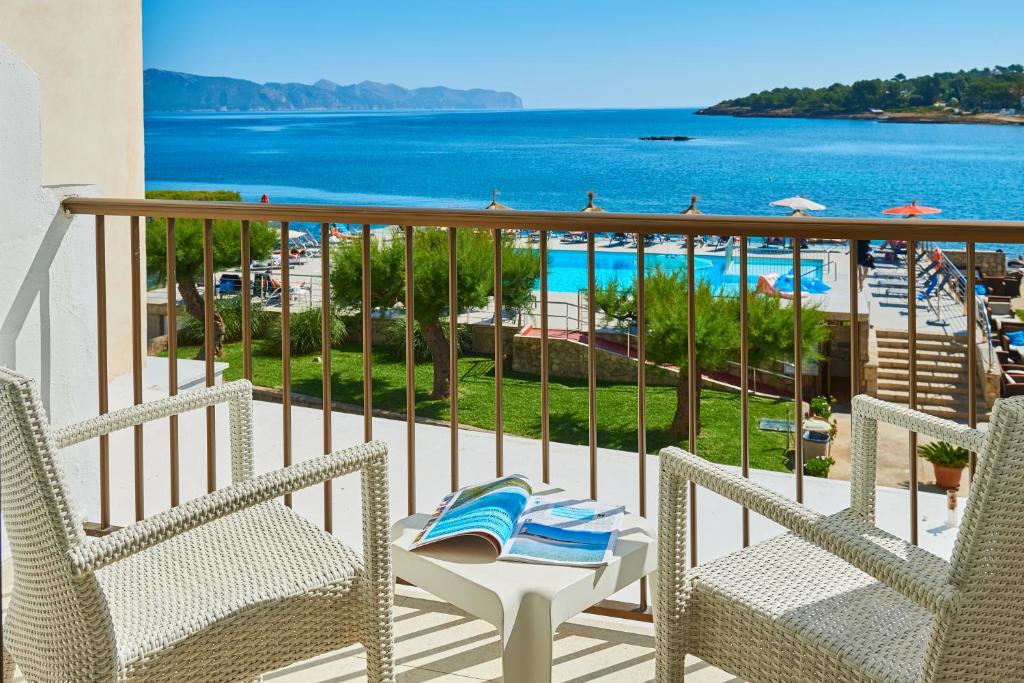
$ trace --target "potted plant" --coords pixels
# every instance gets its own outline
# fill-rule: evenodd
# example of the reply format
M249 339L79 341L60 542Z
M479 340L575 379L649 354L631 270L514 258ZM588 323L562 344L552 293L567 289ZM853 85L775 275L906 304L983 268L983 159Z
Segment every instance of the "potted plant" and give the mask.
M810 416L816 416L826 420L830 418L832 414L832 406L836 403L836 399L831 396L815 396L809 401Z
M970 455L968 450L943 441L938 441L918 446L918 455L932 463L935 475L936 485L945 489L959 489L963 469L967 466Z
M807 476L827 478L829 474L830 468L836 461L828 455L823 457L817 457L809 459L804 462L804 474Z
M837 400L832 396L814 396L809 403L809 407L808 418L818 418L827 422L830 426L830 439L834 439L838 429L837 421L832 417L833 413L832 406L836 404Z

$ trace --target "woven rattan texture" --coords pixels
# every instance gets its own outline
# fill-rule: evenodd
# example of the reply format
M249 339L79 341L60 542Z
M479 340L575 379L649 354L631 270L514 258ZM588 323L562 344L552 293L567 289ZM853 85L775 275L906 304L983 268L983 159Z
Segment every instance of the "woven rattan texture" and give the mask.
M828 517L683 451L672 447L661 451L656 672L659 683L683 680L685 654L692 654L747 681L778 683L833 681L931 683L961 681L1024 681L1024 622L1020 607L1024 602L1024 409L1024 397L996 403L988 434L868 397L856 397L853 410L853 476L850 509ZM879 420L977 451L980 462L951 561L946 562L873 526L877 426ZM715 491L784 526L792 531L690 570L687 560L688 496L691 482Z

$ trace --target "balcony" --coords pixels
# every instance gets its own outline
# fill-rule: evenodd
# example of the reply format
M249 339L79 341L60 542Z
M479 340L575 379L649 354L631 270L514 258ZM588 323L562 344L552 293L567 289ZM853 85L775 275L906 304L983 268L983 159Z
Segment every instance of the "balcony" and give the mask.
M959 363L967 385L961 418L972 426L985 421L985 378L997 362L992 352L997 330L978 298L975 242L1020 240L1024 225L1017 223L867 220L444 210L70 198L63 205L73 215L95 217L97 317L95 327L97 376L109 378L108 355L116 334L131 339L132 371L94 386L100 413L182 391L189 382L212 385L223 375L253 377L253 338L246 328L240 341L241 367L224 367L213 353L214 296L203 299L204 361L182 360L171 337L165 356L144 358L144 268L138 249L146 218L200 219L204 237L204 294L216 291L211 249L215 221L235 221L244 253L251 223L270 222L287 245L290 224L317 223L325 244L332 223L364 225L356 240L362 253L360 305L349 312L357 323L362 373L345 380L361 389L361 404L334 405L329 323L323 318L319 348L320 383L306 381L297 392L288 337L285 332L279 385L261 390L255 409L256 470L261 473L362 440L383 439L389 444L392 518L429 510L452 488L516 471L657 519L658 460L648 442L649 377L667 369L648 359L645 292L636 291L636 329L621 332L597 305L597 234L624 232L635 235L635 246L625 248L645 274L644 258L673 253L686 265L686 307L691 331L697 318L696 258L718 252L698 245L698 234L735 234L735 267L742 282L757 271L751 238L766 236L800 240L832 240L832 246L776 252L798 274L814 259L832 286L824 299L804 299L800 277L786 301L794 319L793 339L801 339L804 306L824 310L835 345L847 359L841 371L831 367L825 380L835 393L888 392L888 398L928 409L925 373L917 370L945 335L963 351L940 362ZM460 348L451 340L452 422L418 415L412 326L405 326L405 402L400 412L374 404L374 331L377 320L403 316L417 303L407 276L401 303L386 312L371 305L372 243L406 239L407 275L413 273L412 227L447 232L449 269L460 231L488 231L497 246L511 226L525 232L515 246L537 249L541 265L535 305L522 312L522 328L533 327L540 438L517 435L506 424L504 367L506 320L495 312L494 299L501 299L501 249L496 247L491 302L465 314L466 320L491 329L489 407L496 412L493 430L459 423ZM230 482L226 407L117 433L92 445L100 480L77 483L97 493L90 530L98 536ZM739 473L828 514L848 506L849 424L838 410L840 437L834 442L832 479L751 467L754 385L774 389L774 400L799 407L791 412L796 434L802 434L808 400L822 378L803 377L805 345L794 343L791 356L771 368L751 365L748 317L752 291L737 287L742 336L729 372L686 375L689 435L681 444L708 458L717 455L698 448L696 396L710 385L736 396L734 421L740 425L735 469ZM413 587L399 586L396 602L396 654L400 680L492 680L500 677L500 648L495 630ZM650 586L637 584L562 627L556 637L554 679L568 681L653 680L654 654ZM894 430L881 433L878 525L948 559L957 528L947 523L947 496L922 485L929 473L916 461L916 439ZM694 501L693 561L705 562L779 533L782 528L702 489ZM350 476L294 494L288 502L300 513L353 546L359 546L358 477ZM584 375L572 391L587 401L585 422L574 426L587 436L574 444L553 439L552 420L565 419L550 400L552 342L560 336L577 344ZM607 368L598 359L614 351L636 375L627 411L637 416L634 450L601 446L602 417L596 398ZM550 291L548 263L556 244L551 235L565 231L582 231L587 283L576 297L575 330L553 325L559 300L568 310L574 297ZM967 241L962 270L942 259L950 270L934 312L950 322L940 334L926 322L934 309L906 305L918 297L917 253L931 260L930 241ZM365 663L345 650L265 676L267 681L362 680ZM876 273L864 292L858 292L855 240L908 239L906 261ZM130 268L134 316L130 329L111 329L105 317L105 271ZM274 307L285 324L305 306L331 301L329 250L316 264L323 270L306 300L279 297ZM903 326L907 384L904 393L877 363L895 343L877 330ZM106 263L104 241L115 237L105 218L128 215L133 257L128 264ZM694 681L738 680L695 659L686 673ZM179 312L172 264L165 291L168 329L177 329ZM699 366L696 334L684 339L689 367ZM283 249L280 291L289 292L288 249ZM459 298L451 268L445 286L451 303ZM795 463L805 461L804 440L793 440ZM240 258L240 282L251 281L249 260ZM238 292L243 311L250 311L251 288ZM167 245L175 245L175 223L165 222ZM651 234L670 236L665 246L648 244ZM390 231L373 231L370 226L402 226Z

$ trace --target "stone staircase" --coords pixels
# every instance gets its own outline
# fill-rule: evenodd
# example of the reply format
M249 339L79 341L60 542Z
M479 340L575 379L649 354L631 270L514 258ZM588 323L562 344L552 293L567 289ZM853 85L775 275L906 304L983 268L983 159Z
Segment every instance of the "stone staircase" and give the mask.
M916 361L917 391L917 408L935 416L963 422L968 420L968 392L967 347L963 340L949 335L918 333ZM878 398L896 403L907 404L910 390L909 355L909 337L907 331L876 329L878 356ZM983 393L979 386L977 397L977 417L979 421L987 419L987 408Z

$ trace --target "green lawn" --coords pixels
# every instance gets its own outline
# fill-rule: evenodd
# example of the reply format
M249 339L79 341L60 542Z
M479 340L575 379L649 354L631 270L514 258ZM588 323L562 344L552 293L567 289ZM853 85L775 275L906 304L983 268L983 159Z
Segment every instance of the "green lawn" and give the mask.
M702 394L702 428L697 451L711 461L738 466L740 459L740 395L706 388ZM636 449L637 419L637 388L629 384L599 383L597 393L598 445L626 451ZM494 429L494 361L488 356L466 356L459 360L459 422L485 429ZM553 380L549 383L551 440L573 444L588 443L587 384L584 380ZM537 377L506 371L503 382L505 433L540 438L540 385ZM756 427L759 417L786 419L792 402L751 397L750 404L750 466L762 469L784 471L785 434L761 432ZM373 407L403 413L405 409L405 364L384 351L373 352ZM332 399L361 406L363 396L362 351L356 343L332 352ZM667 433L675 406L675 388L650 385L647 390L648 448L650 452L678 443ZM281 364L278 349L258 340L253 342L253 380L256 385L281 389ZM449 416L448 402L428 399L433 369L429 363L416 365L416 416L447 420ZM308 395L321 396L321 367L314 354L292 356L292 391ZM224 376L229 380L241 378L242 350L240 343L227 344L222 360L230 364ZM197 347L180 347L179 356L186 358L195 357Z

